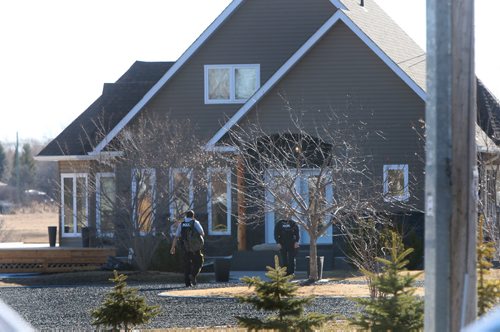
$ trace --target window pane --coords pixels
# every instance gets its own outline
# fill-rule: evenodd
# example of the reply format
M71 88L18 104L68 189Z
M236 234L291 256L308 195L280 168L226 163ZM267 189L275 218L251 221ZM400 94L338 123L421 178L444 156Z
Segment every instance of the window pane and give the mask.
M173 215L172 217L176 219L181 217L185 211L187 211L190 207L190 182L189 173L183 172L175 172L173 178L173 191L172 196L173 200L172 205L172 210Z
M275 203L274 210L275 208L275 223L279 221L279 220L288 219L288 217L291 213L291 209L294 207L293 198L292 192L291 192L284 186L280 186L274 189L275 195L274 199Z
M208 69L208 98L211 100L230 100L230 69L226 68L220 68L218 69Z
M388 188L388 194L391 196L403 196L405 192L404 189L405 189L404 184L404 171L401 169L389 169L387 174Z
M257 70L254 68L239 68L235 70L235 99L247 99L256 92L257 79Z
M77 204L76 208L77 222L77 233L81 233L81 228L87 225L87 214L86 179L83 177L76 177L76 196L77 194L76 200Z
M101 232L106 233L113 232L114 228L113 217L113 209L115 201L115 181L114 177L101 177L100 181L100 190L101 190L99 198L100 198L100 226Z
M228 204L227 199L227 188L226 173L213 173L211 180L211 193L212 215L212 220L211 231L218 232L224 232L228 230L227 223Z
M74 233L73 226L73 178L63 178L63 182L64 192L63 196L64 204L64 233Z
M137 183L138 191L137 201L138 211L138 229L143 232L149 232L152 230L152 226L154 209L154 177L153 173L149 170L142 170L139 178Z

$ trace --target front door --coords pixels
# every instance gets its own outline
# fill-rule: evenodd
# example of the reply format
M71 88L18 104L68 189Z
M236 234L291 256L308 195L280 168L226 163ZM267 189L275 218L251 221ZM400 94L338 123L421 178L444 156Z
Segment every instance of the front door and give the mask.
M316 169L308 169L306 170L301 170L301 175L295 179L295 189L308 206L311 201L311 196L315 191L314 187L320 171ZM276 223L284 217L276 206L275 199L269 191L266 191L266 197L267 205L269 208L265 215L266 239L266 243L275 243L274 236L274 228ZM330 226L324 234L318 239L317 244L332 244L332 227ZM284 189L280 191L279 189L275 191L281 195L281 200L289 202L289 205L295 208L297 204L293 203L292 194L287 190ZM324 192L317 193L325 196L327 202L332 202L333 198L333 189L331 183L329 183L324 191ZM310 239L306 230L299 226L300 230L300 244L309 244ZM268 183L273 184L273 179L274 175L273 171L267 171Z
M62 173L61 178L62 187L61 194L61 219L62 237L81 237L81 228L88 225L88 207L87 184L87 174L68 174Z

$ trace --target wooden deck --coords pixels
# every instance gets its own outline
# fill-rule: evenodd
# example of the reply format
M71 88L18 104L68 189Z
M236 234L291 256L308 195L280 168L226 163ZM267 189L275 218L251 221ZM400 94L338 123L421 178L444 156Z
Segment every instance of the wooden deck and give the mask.
M107 262L108 256L115 256L116 252L114 248L19 248L14 249L0 249L0 273L37 273L66 272L98 269Z

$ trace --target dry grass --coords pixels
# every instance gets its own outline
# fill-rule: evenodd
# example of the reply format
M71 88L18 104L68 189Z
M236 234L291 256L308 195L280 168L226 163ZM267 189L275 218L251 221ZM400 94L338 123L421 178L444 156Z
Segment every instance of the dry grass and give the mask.
M248 330L244 328L232 327L207 327L203 328L176 328L162 329L142 330L139 331L146 332L184 332L188 331L217 332L247 332ZM360 330L350 326L348 322L344 320L334 320L326 323L322 328L316 331L323 332L352 332ZM276 332L278 331L272 330L258 330L264 332Z
M304 286L300 286L297 292L298 296L307 296L311 295L316 296L341 297L365 297L369 296L369 291L367 285L361 284L364 280L363 277L354 276L343 278L347 282L342 284L320 283ZM162 293L162 295L176 296L216 296L223 297L246 296L254 293L254 289L246 286L233 286L235 287L230 287L203 289L185 289L166 292ZM423 287L417 287L415 294L423 296L424 295L424 291ZM415 271L411 271L410 274L419 273ZM335 280L339 278L331 278ZM423 278L421 275L419 279Z
M48 243L48 226L58 226L58 214L57 207L42 205L37 205L30 207L17 210L12 214L0 215L0 221L3 221L2 236L0 236L0 242L14 242L37 243Z

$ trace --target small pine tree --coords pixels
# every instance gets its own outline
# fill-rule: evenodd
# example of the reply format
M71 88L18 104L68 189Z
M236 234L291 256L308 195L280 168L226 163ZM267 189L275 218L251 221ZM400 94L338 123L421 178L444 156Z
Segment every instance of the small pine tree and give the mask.
M405 250L400 236L395 232L391 232L390 258L386 259L378 257L377 261L383 265L381 274L371 274L374 280L374 284L378 289L378 295L374 298L364 298L355 300L360 305L364 307L363 312L350 319L351 325L356 325L364 329L374 331L420 331L423 327L423 320L424 304L422 300L414 296L414 292L413 285L418 275L400 274L408 263L407 256L414 250L411 248ZM363 271L363 273L372 273L367 271Z
M290 281L294 276L286 276L286 267L280 267L278 257L275 255L275 267L273 268L268 266L266 275L271 281L263 281L258 277L246 277L241 280L250 287L254 286L256 295L237 297L242 302L251 304L257 309L269 312L277 312L277 314L269 317L264 320L258 318L235 316L241 326L247 328L249 331L266 329L282 331L313 331L313 328L321 326L333 316L316 313L309 313L304 316L304 306L312 301L314 297L309 297L297 298L296 293L298 286Z
M111 327L113 331L119 331L123 328L126 332L137 325L148 323L151 319L159 314L159 310L158 306L151 306L147 305L144 298L137 295L137 289L128 287L126 283L127 276L114 271L114 278L109 279L115 283L113 290L107 294L103 303L100 307L92 311L91 315L94 320L91 325Z
M495 305L500 302L500 280L485 280L485 277L489 274L489 270L492 266L491 261L495 252L494 242L484 242L483 229L484 217L482 214L479 219L477 245L477 258L478 280L477 288L478 302L478 315L480 316L484 314Z

